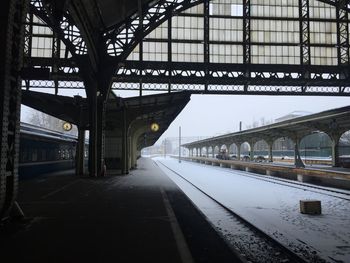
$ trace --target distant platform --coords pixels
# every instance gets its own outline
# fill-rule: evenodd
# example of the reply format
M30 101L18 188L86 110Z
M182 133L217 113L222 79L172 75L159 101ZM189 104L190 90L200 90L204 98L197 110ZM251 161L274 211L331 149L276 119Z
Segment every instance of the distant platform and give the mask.
M243 161L233 160L225 160L203 157L182 157L183 160L192 161L210 165L232 168L233 169L244 170L259 173L284 177L305 182L315 183L327 186L337 187L345 189L350 189L350 168L336 167L321 165L308 165L304 168L295 167L293 163L279 162L272 162L274 163L266 162Z

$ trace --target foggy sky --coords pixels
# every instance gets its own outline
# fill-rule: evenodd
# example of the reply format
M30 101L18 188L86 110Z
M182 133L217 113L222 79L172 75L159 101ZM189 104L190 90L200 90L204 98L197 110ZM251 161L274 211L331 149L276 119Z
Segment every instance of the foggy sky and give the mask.
M242 121L242 128L245 129L246 125L250 125L255 121L259 121L263 118L268 121L273 121L277 118L281 117L295 111L306 111L314 113L326 110L350 105L350 98L344 97L325 97L303 96L274 96L252 95L192 95L190 101L157 142L160 143L164 138L171 137L178 137L179 125L182 129L182 136L215 136L239 130L239 122ZM22 107L21 121L27 121L31 111L26 107ZM138 92L115 92L119 95L123 97L137 96ZM70 95L66 90L64 95L72 96L78 93L85 97L80 91L76 91Z
M239 122L242 121L242 129L256 121L260 121L261 118L274 121L276 119L294 111L306 111L315 113L326 110L350 105L350 98L338 97L275 96L249 95L192 95L191 100L169 127L168 129L157 142L158 143L167 137L177 137L179 128L181 125L182 136L215 136L221 134L238 131L239 129Z

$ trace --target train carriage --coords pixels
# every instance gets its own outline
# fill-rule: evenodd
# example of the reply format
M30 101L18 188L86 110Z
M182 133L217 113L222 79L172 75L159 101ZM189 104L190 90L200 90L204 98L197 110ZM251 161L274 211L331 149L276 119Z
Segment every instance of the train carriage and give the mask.
M38 175L55 171L71 169L75 168L75 160L77 140L77 136L60 132L50 130L25 123L21 123L20 138L19 170L19 175L20 179L29 178Z

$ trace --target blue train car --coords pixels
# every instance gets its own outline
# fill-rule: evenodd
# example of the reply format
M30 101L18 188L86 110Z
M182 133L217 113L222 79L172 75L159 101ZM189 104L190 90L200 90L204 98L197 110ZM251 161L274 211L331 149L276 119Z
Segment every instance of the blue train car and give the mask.
M19 172L19 178L22 179L29 178L46 173L62 170L71 169L75 168L75 160L77 141L77 137L73 135L63 133L42 128L29 124L21 123L20 136Z

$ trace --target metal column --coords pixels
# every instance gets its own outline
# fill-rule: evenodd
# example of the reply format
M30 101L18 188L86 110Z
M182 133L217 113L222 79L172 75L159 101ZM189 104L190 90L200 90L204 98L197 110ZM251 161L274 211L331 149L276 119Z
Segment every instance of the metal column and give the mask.
M20 127L21 86L21 80L19 74L22 67L24 44L24 22L26 14L27 1L23 0L3 0L0 12L0 34L2 38L0 45L0 115L1 121L0 128L1 132L0 141L0 156L0 220L8 216L17 194L18 176L19 137Z
M90 121L89 138L89 174L92 178L97 176L97 124L97 97L96 92L93 92L91 97L89 99L89 117Z
M121 157L122 163L122 174L127 174L129 173L128 162L128 151L129 153L128 146L128 126L127 115L127 111L124 106L123 110L123 114L122 141L122 159Z
M294 141L295 146L294 155L295 155L294 160L295 166L299 168L304 168L305 166L302 160L301 159L299 150L300 140L301 139L295 138Z
M85 148L85 130L79 127L78 128L78 142L76 154L76 175L80 176L84 175L84 166Z
M256 142L252 141L250 143L250 161L253 161L254 159L254 147L255 143Z
M271 143L272 142L268 143L269 151L269 162L273 162L273 142Z

